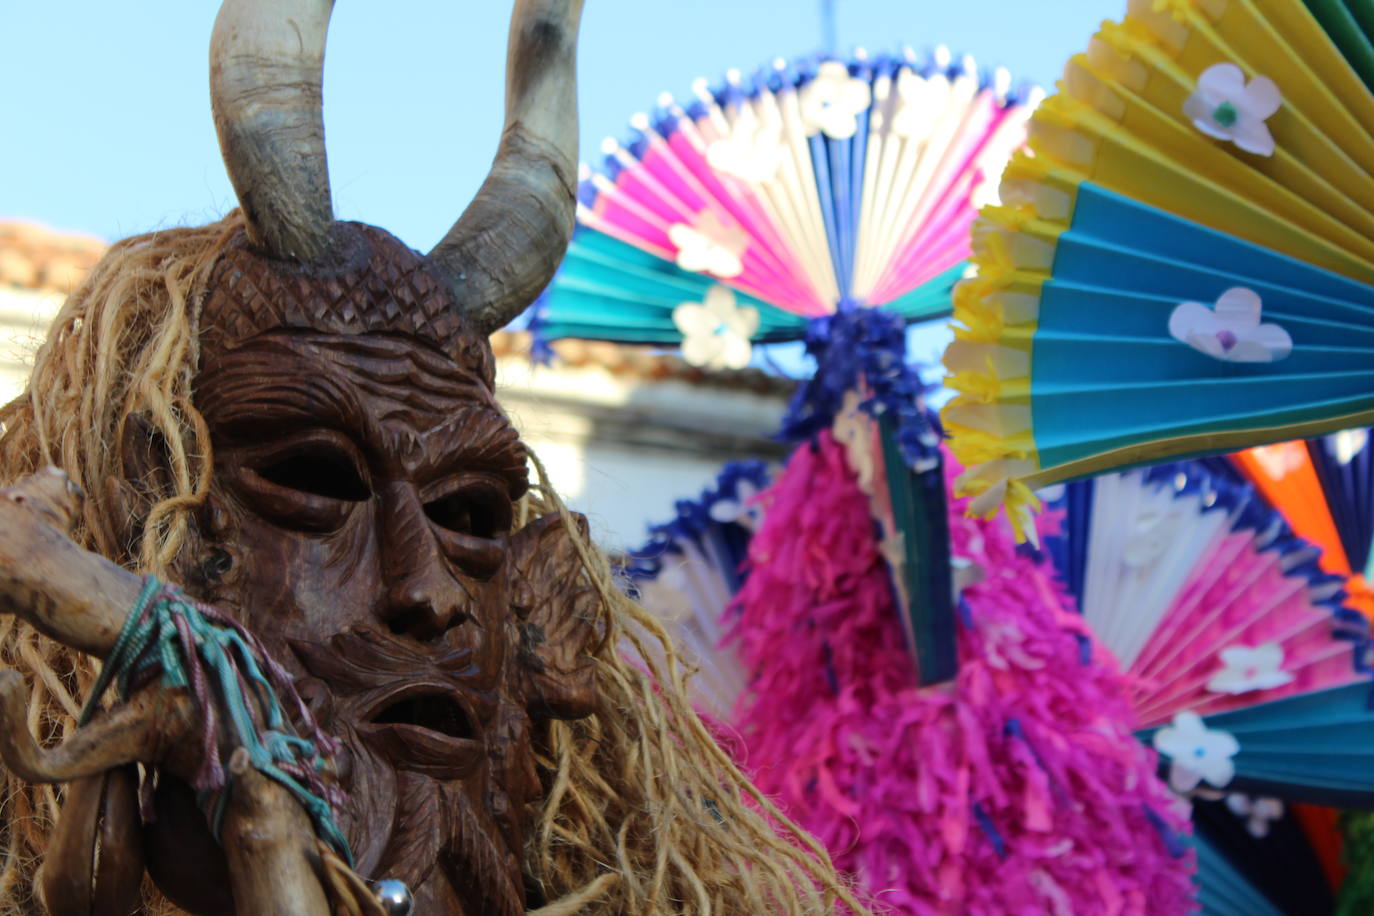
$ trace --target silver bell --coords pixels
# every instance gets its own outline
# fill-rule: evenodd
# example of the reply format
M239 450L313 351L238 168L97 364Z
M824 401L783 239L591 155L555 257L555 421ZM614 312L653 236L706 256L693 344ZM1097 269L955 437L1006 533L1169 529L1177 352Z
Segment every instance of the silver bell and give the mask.
M374 883L373 889L377 899L388 916L411 916L413 909L413 899L410 890L403 882L393 879L385 879Z

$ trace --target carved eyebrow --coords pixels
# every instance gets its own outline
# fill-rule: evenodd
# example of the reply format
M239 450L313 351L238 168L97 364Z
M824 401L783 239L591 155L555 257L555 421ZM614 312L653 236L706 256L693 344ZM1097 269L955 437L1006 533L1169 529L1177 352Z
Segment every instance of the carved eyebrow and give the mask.
M437 479L458 468L488 471L506 480L512 499L519 498L528 488L527 453L516 431L502 412L491 405L466 405L453 413L439 425L430 429L421 442L417 436L413 441L392 443L407 463Z
M259 437L273 427L303 424L340 428L350 426L349 419L363 415L355 392L340 379L306 365L285 374L277 366L252 358L254 354L243 354L228 364L206 373L198 392L198 405L208 421L230 436Z
M314 338L310 336L263 335L246 346L238 347L206 366L197 383L197 406L229 445L251 444L282 431L308 426L332 428L359 439L359 446L379 448L386 457L434 481L461 469L487 471L504 479L513 500L528 490L527 454L515 430L479 378L441 356L392 340Z

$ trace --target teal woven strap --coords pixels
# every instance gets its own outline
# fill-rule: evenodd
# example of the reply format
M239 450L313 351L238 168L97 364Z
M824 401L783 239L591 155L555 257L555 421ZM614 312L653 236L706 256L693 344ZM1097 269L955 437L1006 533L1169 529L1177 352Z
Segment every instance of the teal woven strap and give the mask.
M228 776L220 745L245 748L253 767L289 790L311 817L317 833L351 864L351 851L334 819L333 808L343 800L341 791L323 778L327 760L337 751L338 743L320 730L295 691L290 675L268 655L260 643L237 622L211 608L193 602L178 590L149 575L104 665L78 723L84 725L98 707L99 700L113 682L121 699L158 677L163 688L188 688L195 698L202 720L203 761L193 786L218 838L227 802ZM294 734L283 708L283 697L291 704L309 737ZM221 718L233 740L221 743Z

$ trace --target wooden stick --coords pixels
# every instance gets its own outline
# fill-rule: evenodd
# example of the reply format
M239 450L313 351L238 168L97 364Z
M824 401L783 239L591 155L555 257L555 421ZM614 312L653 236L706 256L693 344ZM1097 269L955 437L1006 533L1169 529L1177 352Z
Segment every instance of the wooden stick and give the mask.
M48 467L0 491L0 612L12 613L45 635L81 652L102 658L109 654L143 586L140 577L79 546L68 537L84 496L62 471Z
M0 492L0 612L14 613L44 634L72 648L103 658L110 653L142 589L142 578L77 545L68 536L81 505L82 493L63 472L49 467ZM199 742L177 740L196 733L199 715L185 690L148 689L81 729L56 748L40 749L26 726L26 690L18 672L0 671L0 759L23 779L44 784L86 777L129 761L165 766L185 779L199 763ZM233 780L221 838L228 858L236 910L240 916L329 916L313 825L289 791L252 767L246 750L236 749L228 767Z
M184 690L145 690L74 733L59 746L49 749L38 747L26 723L28 700L22 676L11 670L0 670L0 760L25 781L44 784L66 782L93 776L117 766L133 762L164 763L167 754L188 747L196 751L182 764L192 769L199 764L199 742L184 743L183 739L193 734L198 717L193 702Z
M252 767L247 751L241 747L232 755L228 769L233 783L220 839L227 854L237 916L329 916L329 905L322 882L315 835L310 819L285 789Z

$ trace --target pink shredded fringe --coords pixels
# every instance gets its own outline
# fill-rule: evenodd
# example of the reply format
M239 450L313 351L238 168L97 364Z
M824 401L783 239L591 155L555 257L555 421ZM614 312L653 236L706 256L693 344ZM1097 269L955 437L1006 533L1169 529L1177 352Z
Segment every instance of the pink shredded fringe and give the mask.
M918 690L865 499L841 450L826 432L816 448L799 448L779 480L762 497L767 515L750 548L748 581L729 612L732 634L753 677L736 720L754 778L830 848L836 860L893 912L915 914L1175 914L1194 910L1191 876L1196 862L1181 840L1190 830L1186 808L1155 775L1156 755L1134 738L1125 681L1108 655L1092 648L1081 621L1039 565L1019 553L1003 524L965 518L963 500L951 500L950 518L953 552L983 565L987 579L964 593L971 626L960 625L958 678L949 684Z

